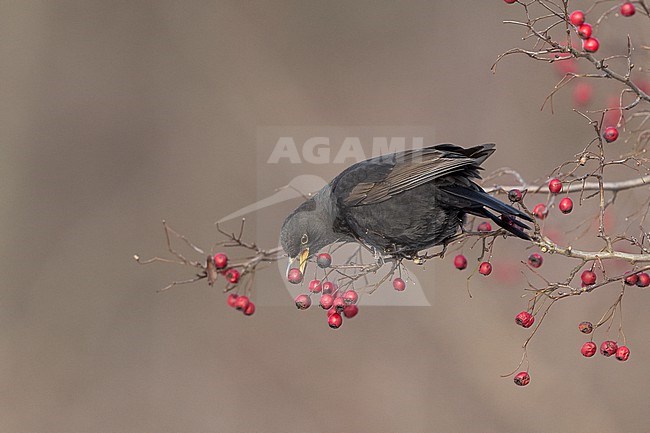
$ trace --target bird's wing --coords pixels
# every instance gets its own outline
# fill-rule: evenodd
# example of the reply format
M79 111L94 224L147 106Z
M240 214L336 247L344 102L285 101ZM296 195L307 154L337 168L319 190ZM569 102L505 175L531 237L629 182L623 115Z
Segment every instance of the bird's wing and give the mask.
M352 187L349 194L344 199L344 204L353 206L373 204L382 202L397 194L417 187L436 179L462 170L465 177L478 177L479 166L494 150L494 145L487 144L467 149L452 145L439 145L427 148L407 151L395 154L392 158L382 157L359 163L347 174L368 180L358 182ZM371 173L364 173L364 171L374 171L380 173L378 178Z

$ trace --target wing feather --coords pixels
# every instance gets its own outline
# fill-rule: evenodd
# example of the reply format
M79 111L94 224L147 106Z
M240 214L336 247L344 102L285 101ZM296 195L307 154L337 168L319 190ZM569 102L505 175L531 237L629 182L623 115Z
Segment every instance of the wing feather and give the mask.
M466 149L451 145L440 145L422 149L417 149L396 154L391 161L386 160L383 162L392 164L390 171L381 181L373 182L361 182L354 186L343 203L350 205L363 205L379 203L389 199L396 194L415 188L436 179L466 169L466 177L478 177L479 166L493 151L493 145L484 145Z

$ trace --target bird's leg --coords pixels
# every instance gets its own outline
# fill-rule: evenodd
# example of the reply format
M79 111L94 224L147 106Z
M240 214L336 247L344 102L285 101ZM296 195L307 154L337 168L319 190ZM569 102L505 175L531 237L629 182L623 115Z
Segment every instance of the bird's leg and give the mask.
M467 232L463 231L460 233L458 233L446 239L443 244L444 248L446 249L448 245L453 243L466 237Z
M362 239L357 238L357 243L361 246L368 250L373 257L375 261L375 270L381 268L385 263L385 258L383 253L377 248L373 246L367 244L361 240ZM389 255L385 257L393 257ZM359 251L359 257L361 252Z
M444 258L445 255L448 247L455 242L463 239L466 237L466 233L462 232L454 235L449 238L448 238L443 242L441 251L438 253L430 257L437 257Z
M445 256L448 246L455 241L464 237L464 234L460 233L451 237L444 241L442 245L442 249L437 253L433 254L429 254L425 252L424 254L420 256L416 255L416 256L413 260L414 263L419 265L423 264L426 260L437 257L442 258Z
M424 256L418 256L416 255L412 260L414 264L419 265L423 265L427 259L431 258L425 254Z
M383 254L380 253L377 248L373 248L375 261L379 268L383 266L385 262L383 255Z

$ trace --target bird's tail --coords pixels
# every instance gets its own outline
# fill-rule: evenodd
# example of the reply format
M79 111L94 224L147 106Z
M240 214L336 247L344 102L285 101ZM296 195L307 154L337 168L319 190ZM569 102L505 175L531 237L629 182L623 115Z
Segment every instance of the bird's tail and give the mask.
M474 184L477 189L470 188L462 186L446 186L441 188L446 192L462 203L460 207L467 213L482 217L489 218L502 228L518 237L527 240L531 239L529 235L523 231L531 228L517 219L517 218L532 222L532 218L521 211L491 196Z

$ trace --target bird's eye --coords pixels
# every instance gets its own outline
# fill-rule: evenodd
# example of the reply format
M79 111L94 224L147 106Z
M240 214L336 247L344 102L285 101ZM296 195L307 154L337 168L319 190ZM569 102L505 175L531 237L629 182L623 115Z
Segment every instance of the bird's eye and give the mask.
M306 245L308 242L308 236L305 234L303 234L301 238L301 243L302 245Z

